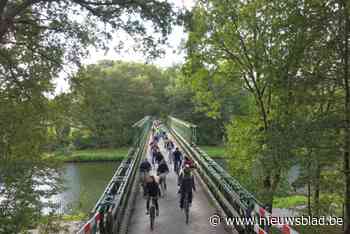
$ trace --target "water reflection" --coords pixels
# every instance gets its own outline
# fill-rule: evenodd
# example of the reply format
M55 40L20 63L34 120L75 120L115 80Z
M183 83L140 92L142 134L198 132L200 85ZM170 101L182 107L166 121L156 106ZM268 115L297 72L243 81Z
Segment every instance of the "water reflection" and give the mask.
M95 204L107 185L119 163L119 162L90 162L88 163L68 163L64 165L63 170L64 187L67 189L64 192L54 197L52 200L58 203L59 213L72 213L72 211L76 211L89 212Z

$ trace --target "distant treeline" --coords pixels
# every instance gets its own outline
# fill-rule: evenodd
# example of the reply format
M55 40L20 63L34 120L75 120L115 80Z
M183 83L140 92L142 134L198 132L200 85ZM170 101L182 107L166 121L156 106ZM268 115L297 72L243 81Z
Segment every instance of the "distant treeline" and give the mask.
M91 65L81 68L73 80L70 92L57 95L51 103L57 110L61 110L50 131L51 139L49 143L49 150L63 149L73 147L78 149L95 148L109 148L130 145L133 138L132 124L146 115L150 115L165 119L169 115L173 115L199 125L199 144L219 144L223 141L224 124L222 120L218 121L209 118L204 114L197 111L192 101L193 95L190 89L184 86L183 77L179 67L161 69L153 65L115 61L102 61L97 64Z

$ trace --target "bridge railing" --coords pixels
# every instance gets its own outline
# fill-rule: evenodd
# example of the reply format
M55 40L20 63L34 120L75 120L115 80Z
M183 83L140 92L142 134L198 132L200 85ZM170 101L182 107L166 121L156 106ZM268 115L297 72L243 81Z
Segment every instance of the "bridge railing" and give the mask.
M131 188L134 181L138 166L142 157L143 151L151 125L152 119L148 116L147 116L133 125L135 137L133 145L130 149L126 158L121 163L96 204L91 212L90 218L81 228L78 232L78 234L83 234L87 233L91 234L100 233L102 234L119 233L123 221L128 200L131 192Z
M173 127L171 128L176 129L177 132L181 134L182 137L186 139L186 141L190 143L192 146L192 144L196 144L197 140L197 125L195 125L186 121L181 120L176 118L172 116L169 116L167 120L167 125Z
M226 216L246 218L249 217L264 218L269 218L270 214L264 209L264 205L248 191L235 179L206 153L198 146L193 143L196 141L191 141L193 138L193 125L173 117L169 117L167 123L170 130L186 152L188 156L192 157L199 167L198 171L201 177L206 183L212 193L224 211ZM266 234L268 233L267 226L257 224L253 226L236 226L236 229L241 233L253 233ZM292 229L287 225L283 225L275 227L282 233L291 233L296 234L297 232Z

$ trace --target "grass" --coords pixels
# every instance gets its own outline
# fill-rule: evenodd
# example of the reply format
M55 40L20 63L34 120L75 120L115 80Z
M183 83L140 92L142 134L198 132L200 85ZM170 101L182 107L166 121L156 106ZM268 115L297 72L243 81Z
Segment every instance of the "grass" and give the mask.
M66 215L68 214L63 215L62 220L65 221L80 221L85 219L88 218L87 214L81 212L76 214L70 215Z
M209 156L213 158L225 158L225 147L223 146L200 146L201 149L208 153Z
M128 152L129 148L125 147L120 148L108 149L95 149L77 150L73 150L70 154L65 154L61 152L56 152L52 155L57 159L64 162L82 162L105 161L119 161L124 159ZM200 146L206 152L207 152L210 157L215 158L225 158L225 150L224 146Z
M323 225L325 226L320 225L316 226L310 225L300 225L291 227L300 233L307 234L338 234L342 233L342 226L332 225ZM274 202L273 206L277 208L292 208L297 206L304 205L307 203L307 196L294 195L293 196L283 197L278 197L274 199ZM279 232L272 232L275 233L281 233Z
M302 205L305 205L307 201L307 198L304 196L296 195L292 195L294 196L282 197L278 197L274 198L274 202L273 207L280 208L291 208Z
M123 148L109 149L94 149L80 150L76 150L72 151L72 153L68 155L65 155L61 153L56 153L55 156L58 159L65 162L82 162L103 161L118 161L123 160L125 156L127 156L128 151L128 147L121 147Z

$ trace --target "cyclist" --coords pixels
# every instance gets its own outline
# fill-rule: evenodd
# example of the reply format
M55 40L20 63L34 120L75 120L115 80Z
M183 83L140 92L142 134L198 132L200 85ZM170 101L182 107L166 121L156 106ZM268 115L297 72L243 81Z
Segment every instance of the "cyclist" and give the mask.
M173 160L173 158L172 151L174 147L174 144L169 138L166 145L166 148L168 152L168 156L169 164L172 164Z
M185 156L183 164L183 168L187 165L191 168L196 168L195 162L187 156Z
M159 208L158 199L161 194L161 192L158 184L154 176L149 176L149 180L146 180L146 184L145 189L147 198L146 207L146 213L148 216L149 212L150 200L153 199L155 204L156 211L156 215L159 216Z
M140 168L140 182L142 186L144 192L144 196L146 195L145 188L145 179L146 177L149 173L151 169L151 165L147 159L146 159L141 163Z
M180 169L180 167L182 163L182 158L183 158L182 154L177 146L174 152L173 151L174 167L174 172L178 174L178 173Z
M168 137L165 131L163 131L162 130L161 135L164 140L168 139Z
M164 190L168 189L167 188L166 181L166 176L169 172L169 168L165 160L163 158L162 160L158 166L157 170L157 174L160 178L160 184L159 182L160 186L163 182L164 186Z
M157 154L159 150L159 148L157 144L158 143L154 143L152 144L151 145L150 151L151 157L152 166L153 165L155 165L156 157Z
M140 168L140 172L143 173L148 173L151 169L151 165L147 159L143 159L145 160L141 163Z
M163 139L163 145L165 149L167 149L168 141L169 143L169 139L166 135Z
M155 160L158 165L159 165L164 158L161 152L159 151L161 150L157 150L155 154Z
M180 208L183 209L184 200L186 196L187 195L188 195L189 203L189 205L191 205L193 196L192 190L195 191L196 191L194 179L194 177L192 174L192 170L187 164L183 170L183 173L180 180L180 178L179 177L180 182L180 186L179 193L181 194L180 199Z

